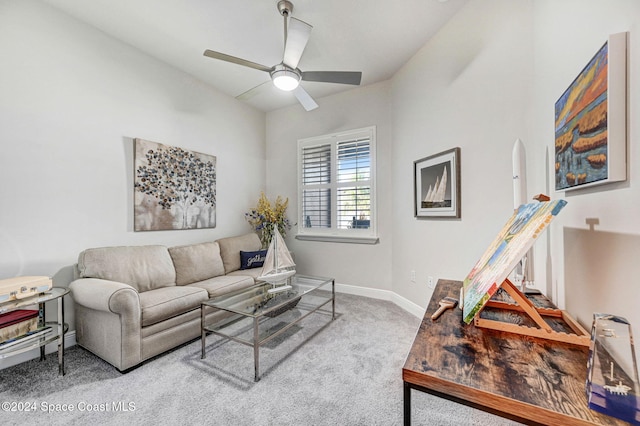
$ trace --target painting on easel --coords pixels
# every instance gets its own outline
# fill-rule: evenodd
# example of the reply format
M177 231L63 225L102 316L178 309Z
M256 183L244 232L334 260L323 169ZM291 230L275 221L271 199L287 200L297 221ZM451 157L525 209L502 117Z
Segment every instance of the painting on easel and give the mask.
M506 278L532 246L538 236L567 203L565 200L548 201L521 205L503 227L497 237L488 248L464 280L463 285L463 319L468 325L474 317L483 307L495 293Z

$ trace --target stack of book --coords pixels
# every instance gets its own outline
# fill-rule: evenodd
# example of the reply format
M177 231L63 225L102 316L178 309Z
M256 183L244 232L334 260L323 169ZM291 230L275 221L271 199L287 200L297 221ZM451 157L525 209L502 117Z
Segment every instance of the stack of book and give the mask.
M38 327L38 310L21 309L0 315L0 350L44 335L50 331L52 327L46 326L42 327Z

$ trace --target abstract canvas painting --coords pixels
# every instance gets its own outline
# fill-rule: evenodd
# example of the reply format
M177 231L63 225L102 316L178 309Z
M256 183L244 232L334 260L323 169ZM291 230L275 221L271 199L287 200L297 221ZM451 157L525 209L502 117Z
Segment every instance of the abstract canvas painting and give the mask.
M134 169L134 231L140 231L214 228L216 224L216 157L140 139L135 139Z
M555 104L555 190L567 190L626 179L626 32L611 36L590 61L562 95Z
M568 202L562 200L539 202L521 205L502 228L497 237L484 253L463 282L463 319L468 324L494 294L516 265L532 246L540 234Z

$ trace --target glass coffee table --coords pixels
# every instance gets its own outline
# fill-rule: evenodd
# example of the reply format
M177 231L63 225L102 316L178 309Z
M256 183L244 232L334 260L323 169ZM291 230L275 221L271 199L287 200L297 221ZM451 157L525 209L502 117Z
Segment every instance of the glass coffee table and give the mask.
M296 275L290 278L291 289L279 293L271 294L267 291L273 286L267 283L258 283L254 286L203 302L201 308L201 325L202 359L206 359L206 334L211 333L253 347L254 357L255 381L260 381L259 366L259 348L311 314L331 302L331 320L335 320L335 280L331 278ZM223 320L207 324L205 315L212 310L207 308L211 308L229 313ZM294 310L297 315L286 315ZM330 291L322 288L331 285Z

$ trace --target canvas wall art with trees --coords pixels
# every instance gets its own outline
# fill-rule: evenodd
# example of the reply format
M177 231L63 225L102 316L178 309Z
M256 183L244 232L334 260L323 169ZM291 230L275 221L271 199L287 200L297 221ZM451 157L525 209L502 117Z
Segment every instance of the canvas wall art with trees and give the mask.
M214 228L216 224L216 156L204 154L141 139L134 139L134 230L139 231Z

